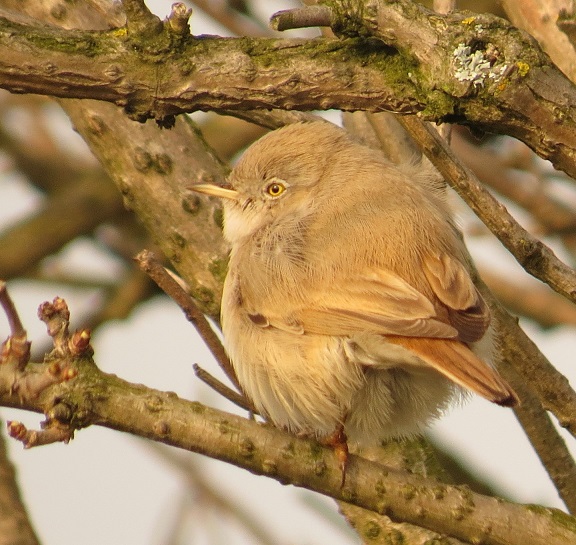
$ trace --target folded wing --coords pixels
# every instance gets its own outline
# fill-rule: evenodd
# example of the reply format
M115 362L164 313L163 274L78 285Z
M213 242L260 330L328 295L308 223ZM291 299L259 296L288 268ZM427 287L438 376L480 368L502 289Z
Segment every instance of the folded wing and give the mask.
M351 336L360 332L370 332L384 336L388 342L402 346L454 382L498 404L509 406L517 404L517 395L492 367L477 357L466 344L480 340L488 329L490 321L489 309L474 285L464 265L447 254L427 256L422 263L423 280L427 281L433 295L428 298L392 271L374 267L355 273L354 277L342 277L316 293L311 293L306 306L281 316L261 315L252 321L263 327L273 327L299 334Z

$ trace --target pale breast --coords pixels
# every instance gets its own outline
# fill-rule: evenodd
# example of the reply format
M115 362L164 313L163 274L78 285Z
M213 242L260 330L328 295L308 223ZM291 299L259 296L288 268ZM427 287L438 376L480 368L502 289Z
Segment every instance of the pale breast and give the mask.
M222 312L222 322L226 348L243 389L261 413L278 426L294 432L304 432L320 436L332 433L348 412L353 396L365 384L361 367L348 361L342 338L291 333L271 326L267 326L255 316L250 317L244 306L238 275L231 271L225 283Z

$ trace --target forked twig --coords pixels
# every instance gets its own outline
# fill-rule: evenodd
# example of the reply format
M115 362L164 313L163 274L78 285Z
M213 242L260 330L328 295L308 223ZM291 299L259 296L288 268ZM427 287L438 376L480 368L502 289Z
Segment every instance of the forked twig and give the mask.
M142 270L148 274L165 293L173 299L184 312L188 320L193 324L224 372L234 385L241 391L235 372L222 344L202 312L198 308L191 297L159 262L151 251L144 250L137 255L135 259Z
M197 364L192 365L197 377L218 393L233 403L246 410L257 415L258 412L249 400L243 395L238 393L230 388Z

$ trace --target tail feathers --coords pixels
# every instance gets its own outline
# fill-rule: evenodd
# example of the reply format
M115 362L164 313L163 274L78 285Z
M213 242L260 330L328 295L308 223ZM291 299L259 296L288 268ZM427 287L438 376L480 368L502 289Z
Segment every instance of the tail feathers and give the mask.
M517 395L507 382L502 379L496 370L478 358L466 345L459 341L449 339L396 337L391 336L386 338L388 342L402 346L415 354L421 359L454 382L478 394L488 400L502 406L512 407L520 403Z

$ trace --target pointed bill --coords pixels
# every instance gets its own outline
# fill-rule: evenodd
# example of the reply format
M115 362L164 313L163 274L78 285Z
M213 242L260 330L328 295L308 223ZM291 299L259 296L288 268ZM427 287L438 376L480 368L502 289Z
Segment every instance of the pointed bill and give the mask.
M191 186L187 189L201 193L221 198L225 198L231 200L238 200L238 192L232 189L212 184L196 184L198 185Z

